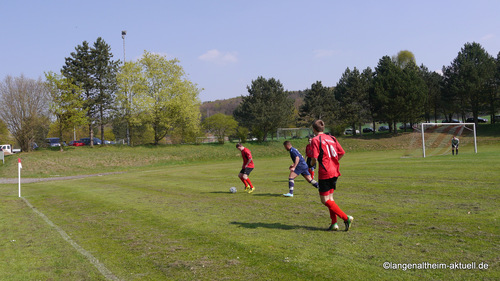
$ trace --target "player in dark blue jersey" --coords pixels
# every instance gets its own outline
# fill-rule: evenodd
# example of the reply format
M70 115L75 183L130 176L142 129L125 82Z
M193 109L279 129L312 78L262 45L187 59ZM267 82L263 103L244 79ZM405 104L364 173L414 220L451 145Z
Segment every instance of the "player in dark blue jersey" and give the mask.
M298 150L291 145L290 141L285 141L283 144L286 150L289 151L293 164L289 168L290 172L289 177L289 193L283 194L286 197L293 197L294 185L294 180L298 175L302 175L305 179L315 187L318 188L318 183L314 180L312 178L308 170L308 166L305 160Z

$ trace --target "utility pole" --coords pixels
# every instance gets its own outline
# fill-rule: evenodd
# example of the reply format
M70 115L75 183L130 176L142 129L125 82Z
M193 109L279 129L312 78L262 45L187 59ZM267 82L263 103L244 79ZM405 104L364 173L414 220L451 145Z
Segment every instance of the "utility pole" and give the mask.
M130 145L130 134L129 121L130 115L129 117L130 107L130 96L128 92L127 94L127 110L126 108L127 114L127 124L126 131L127 145L131 146ZM124 66L126 61L125 42L125 37L127 33L128 32L124 30L122 31L123 47L124 64Z

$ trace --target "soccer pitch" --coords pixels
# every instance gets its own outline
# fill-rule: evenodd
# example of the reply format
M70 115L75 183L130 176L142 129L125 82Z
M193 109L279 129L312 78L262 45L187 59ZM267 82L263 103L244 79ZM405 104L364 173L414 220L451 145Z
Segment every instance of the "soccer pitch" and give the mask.
M241 160L192 162L185 164L134 170L127 173L80 179L23 184L23 198L69 236L71 240L93 256L119 280L344 280L499 279L500 272L500 145L492 144L480 148L478 154L466 152L454 157L450 155L425 158L401 158L401 151L348 152L341 162L341 177L334 197L341 208L355 219L351 231L328 232L323 230L329 225L328 211L319 201L318 192L301 177L296 179L294 198L285 198L280 195L287 192L289 157L284 149L282 156L260 158L254 154L256 168L250 176L257 190L251 194L244 193L237 175L241 166ZM107 280L100 270L17 196L17 185L3 183L0 187L0 250L4 258L0 266L1 280ZM231 185L238 188L235 194L228 192Z

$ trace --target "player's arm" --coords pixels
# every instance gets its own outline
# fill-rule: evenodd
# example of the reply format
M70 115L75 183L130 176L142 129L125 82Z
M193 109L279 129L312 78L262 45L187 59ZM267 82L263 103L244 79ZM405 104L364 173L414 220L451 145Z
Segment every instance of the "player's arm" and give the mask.
M300 160L299 156L296 156L295 159L294 163L291 167L290 165L290 170L293 171L294 171L296 167L300 161Z
M247 168L250 163L251 163L252 159L252 157L248 158L247 164L246 162L244 168Z

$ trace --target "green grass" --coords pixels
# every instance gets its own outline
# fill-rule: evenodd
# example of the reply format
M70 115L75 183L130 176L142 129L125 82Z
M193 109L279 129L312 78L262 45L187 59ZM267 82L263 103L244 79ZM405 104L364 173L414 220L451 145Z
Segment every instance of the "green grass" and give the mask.
M242 184L236 177L242 162L233 144L222 146L195 146L77 149L64 152L44 151L21 155L23 159L23 174L37 176L87 174L106 171L126 171L126 173L81 179L23 184L23 195L30 203L66 232L77 243L91 253L121 280L375 280L496 280L500 275L500 144L492 142L480 147L478 154L466 151L455 157L450 155L425 158L402 158L403 150L379 149L396 144L387 139L367 141L373 148L366 148L364 139L346 138L340 140L348 152L341 162L341 176L335 198L340 207L355 218L351 232L325 232L329 219L326 207L320 204L317 191L302 179L296 179L295 198L282 198L281 194L287 192L289 157L279 141L265 145L249 144L255 158L256 168L250 176L257 190L252 194L242 193ZM104 280L103 276L80 254L17 197L17 184L0 184L0 251L4 259L0 266L1 280ZM383 270L383 262L404 263L488 263L489 270L462 270L440 269L414 270ZM15 166L15 161L9 159L3 173ZM305 147L305 140L293 140L297 147ZM42 172L28 171L30 165L36 166ZM231 186L239 188L236 194L228 193Z

